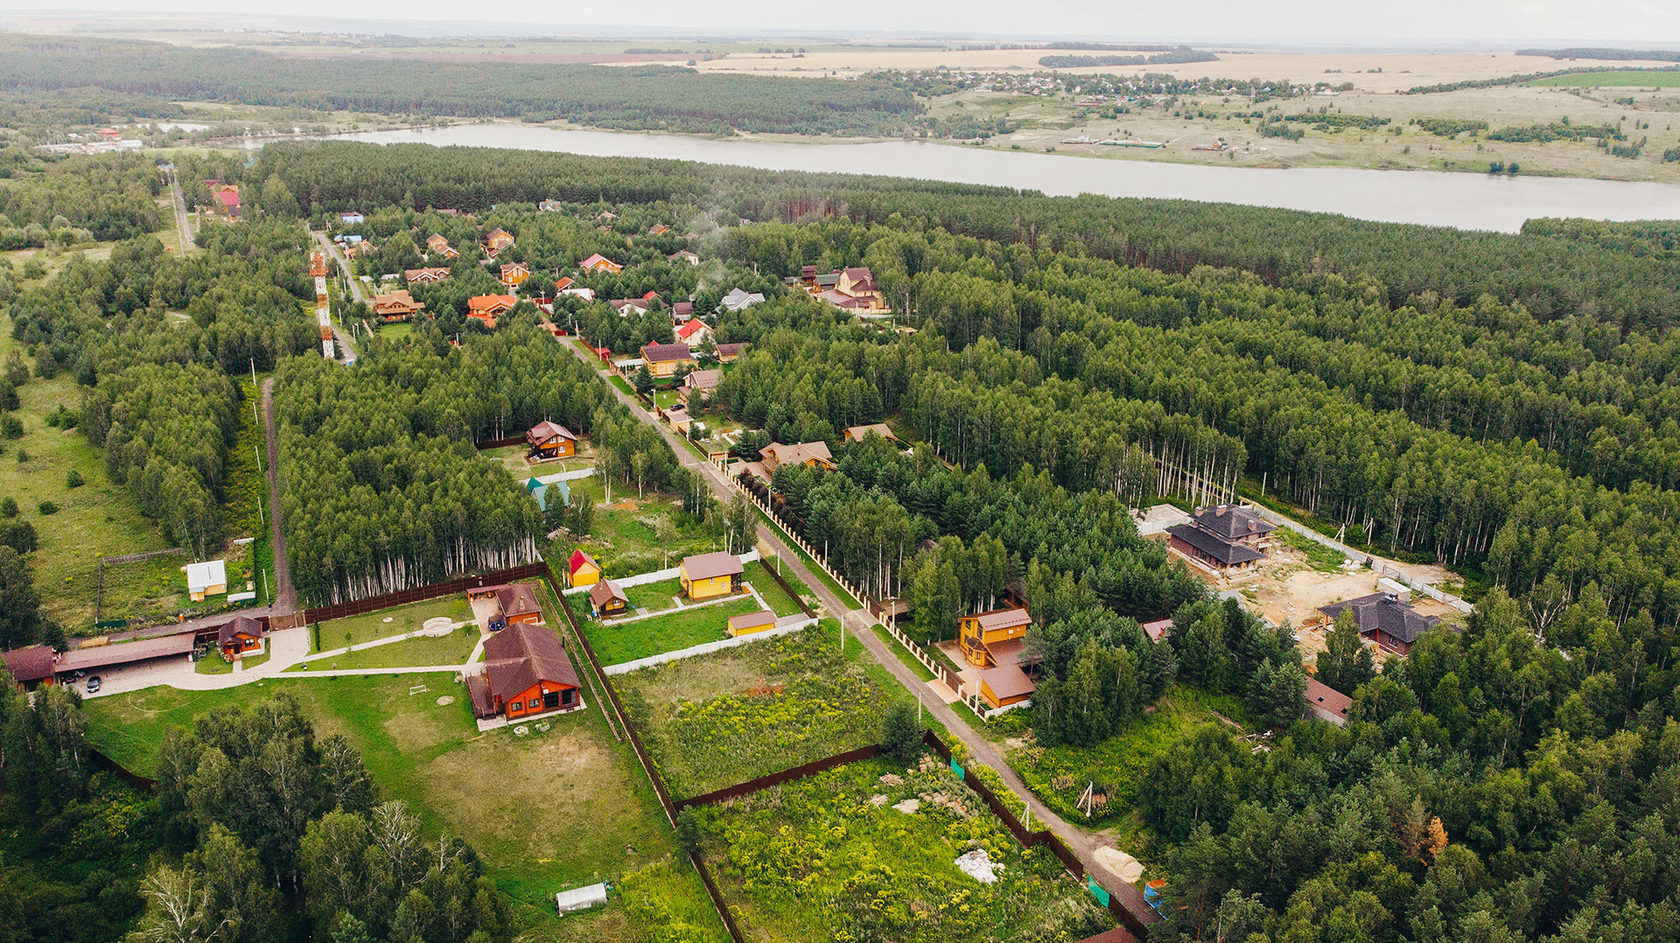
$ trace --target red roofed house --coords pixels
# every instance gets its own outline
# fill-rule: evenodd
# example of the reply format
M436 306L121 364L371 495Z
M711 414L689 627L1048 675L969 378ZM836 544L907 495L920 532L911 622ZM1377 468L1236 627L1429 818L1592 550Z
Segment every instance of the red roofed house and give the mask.
M1308 715L1339 726L1345 726L1348 720L1348 713L1352 705L1351 698L1309 676L1304 694Z
M526 434L526 443L528 447L528 457L543 459L563 458L575 455L576 436L563 426L546 420L532 427Z
M677 340L691 346L697 346L713 337L712 330L700 320L690 320L675 331Z
M240 198L238 185L232 184L223 184L215 180L209 180L204 182L210 190L213 200L210 208L213 212L233 218L239 218L241 214Z
M217 634L217 644L223 658L228 661L235 661L247 654L261 651L264 625L257 619L241 615L222 625Z
M471 297L468 301L469 316L485 323L487 327L494 329L499 317L511 311L517 302L515 296L509 295L490 294Z
M579 587L592 586L601 579L602 573L600 566L590 555L581 549L575 549L568 562L568 582L571 587Z
M648 235L653 236L658 236L669 232L669 228L663 224L654 224L648 231Z
M475 715L482 719L504 717L510 722L547 714L579 709L584 706L576 672L555 631L547 627L528 623L514 623L484 642L484 672L465 678Z
M606 272L610 274L618 274L622 272L622 266L597 253L590 256L580 263L580 267L585 273Z

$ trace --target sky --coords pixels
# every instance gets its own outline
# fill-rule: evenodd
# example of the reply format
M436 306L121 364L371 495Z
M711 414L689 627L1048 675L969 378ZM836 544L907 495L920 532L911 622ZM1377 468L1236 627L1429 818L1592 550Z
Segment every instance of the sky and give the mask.
M399 24L416 20L528 23L542 33L569 24L747 30L764 33L804 30L870 30L1061 37L1197 40L1233 43L1353 43L1480 42L1510 45L1541 39L1567 43L1680 44L1680 4L1670 0L1165 0L853 0L800 4L777 0L503 0L489 6L450 0L289 0L283 7L249 0L72 0L55 9L37 0L0 0L0 12L118 11L127 13L204 12L313 17L350 16Z

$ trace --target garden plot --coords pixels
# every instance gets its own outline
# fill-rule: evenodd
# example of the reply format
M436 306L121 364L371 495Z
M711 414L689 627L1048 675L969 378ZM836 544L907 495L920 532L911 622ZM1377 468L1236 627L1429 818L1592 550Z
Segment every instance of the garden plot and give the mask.
M836 623L827 621L800 632L633 672L614 678L614 685L674 797L695 796L876 741L882 711L900 692L889 676L853 641L841 655Z
M589 533L575 542L601 564L607 577L618 577L675 567L684 556L718 550L717 537L693 516L683 512L679 499L650 490L639 497L635 488L613 483L610 503L605 503L604 483L594 476L568 482L574 495L582 493L596 506ZM556 569L560 571L574 544L569 538L554 548Z
M1024 849L946 764L926 754L908 767L882 759L858 762L703 810L707 849L717 882L747 939L755 941L862 940L931 941L1047 941L1083 939L1113 926L1107 914L1046 849Z

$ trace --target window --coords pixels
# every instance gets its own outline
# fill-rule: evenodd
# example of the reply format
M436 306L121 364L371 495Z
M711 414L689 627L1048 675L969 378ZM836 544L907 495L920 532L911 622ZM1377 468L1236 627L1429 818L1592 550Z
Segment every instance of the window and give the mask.
M574 691L571 689L566 689L560 693L560 703L563 705L571 705L574 701Z
M541 706L540 698L533 698L527 701L527 709L534 710Z

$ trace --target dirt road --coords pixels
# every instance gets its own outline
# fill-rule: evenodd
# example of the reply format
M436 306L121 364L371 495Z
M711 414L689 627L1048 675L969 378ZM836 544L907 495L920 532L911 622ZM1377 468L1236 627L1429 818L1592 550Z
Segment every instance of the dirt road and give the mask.
M269 519L274 566L275 598L270 611L275 615L289 615L299 611L297 595L290 576L288 553L280 518L280 498L277 474L278 450L277 432L274 414L273 390L274 380L271 376L264 381L262 388L262 406L264 426L269 500Z

